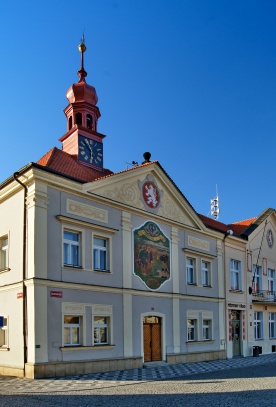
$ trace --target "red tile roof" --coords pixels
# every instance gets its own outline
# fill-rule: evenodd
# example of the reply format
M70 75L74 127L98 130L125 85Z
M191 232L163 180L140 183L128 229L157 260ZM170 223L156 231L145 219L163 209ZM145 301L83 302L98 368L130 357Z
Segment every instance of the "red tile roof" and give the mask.
M236 236L239 236L258 218L256 217L241 221L232 223L233 224L225 224L221 222L219 222L215 220L200 214L198 214L198 215L206 226L212 229L214 229L224 233L227 233L228 230L232 230L235 237Z
M66 176L72 178L76 179L82 182L90 182L95 180L107 176L113 173L109 170L104 168L102 172L95 169L86 166L78 162L76 157L54 147L41 158L36 163L51 170Z

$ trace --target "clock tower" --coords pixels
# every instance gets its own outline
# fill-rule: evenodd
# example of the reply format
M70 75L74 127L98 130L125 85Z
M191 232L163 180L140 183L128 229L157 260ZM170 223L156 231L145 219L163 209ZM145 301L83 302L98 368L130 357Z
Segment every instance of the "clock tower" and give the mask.
M87 74L84 68L84 53L86 50L84 35L78 48L80 52L81 60L80 70L78 71L79 81L71 86L68 90L66 94L69 104L64 110L67 120L67 132L59 139L62 143L62 147L63 151L76 157L79 163L103 172L103 138L106 136L97 132L97 123L100 116L100 111L97 105L98 99L95 88L87 84L85 79Z

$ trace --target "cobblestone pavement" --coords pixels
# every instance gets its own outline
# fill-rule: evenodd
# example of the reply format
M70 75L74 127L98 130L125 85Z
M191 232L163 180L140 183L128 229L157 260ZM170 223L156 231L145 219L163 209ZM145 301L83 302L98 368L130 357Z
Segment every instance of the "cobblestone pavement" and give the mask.
M171 365L166 364L153 367L148 367L140 369L114 371L104 373L88 374L56 378L31 380L12 377L0 376L0 395L9 394L42 394L70 392L112 388L131 384L153 382L160 381L190 377L192 375L224 371L229 369L237 371L238 368L246 368L272 364L276 366L276 354L270 354L257 357L238 358L234 359ZM276 398L274 404L276 407Z

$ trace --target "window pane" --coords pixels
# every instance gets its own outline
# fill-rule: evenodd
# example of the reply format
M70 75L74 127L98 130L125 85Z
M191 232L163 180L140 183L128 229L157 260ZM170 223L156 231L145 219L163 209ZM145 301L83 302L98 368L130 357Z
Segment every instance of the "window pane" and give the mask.
M79 265L79 246L73 246L71 247L72 253L72 264L76 266Z
M79 317L77 316L64 316L64 323L69 324L79 324Z
M64 243L64 264L70 264L70 248L69 244Z
M70 328L64 328L64 344L66 345L70 344Z
M99 316L95 316L94 319L94 324L106 324L106 318L104 317Z
M95 236L94 241L94 245L97 246L102 247L106 247L106 240L101 238L96 238Z
M79 328L77 327L73 327L72 330L72 344L77 345L75 344L79 344Z
M106 327L102 328L104 327L100 328L100 342L103 343L107 343L107 329Z
M107 266L106 268L106 252L102 251L100 251L100 269L105 270L106 270Z
M77 242L79 241L79 234L74 232L66 231L64 231L64 239Z

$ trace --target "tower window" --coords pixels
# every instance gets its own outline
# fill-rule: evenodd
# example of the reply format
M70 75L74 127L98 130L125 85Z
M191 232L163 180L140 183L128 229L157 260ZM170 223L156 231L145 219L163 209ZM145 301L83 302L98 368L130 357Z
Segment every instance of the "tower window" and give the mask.
M69 131L72 127L72 116L70 116L69 119L68 125L69 127Z
M86 124L87 128L92 129L92 125L93 121L92 116L89 114L87 114L86 119Z
M77 113L76 116L76 124L78 125L82 125L82 114L81 113Z

